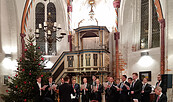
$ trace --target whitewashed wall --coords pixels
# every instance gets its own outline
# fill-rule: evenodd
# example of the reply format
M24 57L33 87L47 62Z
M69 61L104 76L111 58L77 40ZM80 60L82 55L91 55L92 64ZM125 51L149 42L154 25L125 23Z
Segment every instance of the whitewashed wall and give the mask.
M139 41L140 33L140 5L139 7L140 2L139 0L135 0L131 1L127 0L123 0L121 1L121 5L122 7L120 8L122 12L120 14L120 30L121 36L120 45L120 49L122 52L127 49L125 49L124 50L124 46L129 46L125 48L128 48L128 60L127 71L128 76L132 76L130 75L134 72L147 71L151 71L152 73L152 80L151 84L155 85L157 78L156 80L156 75L159 74L160 70L160 48L156 48L148 49L149 55L153 60L153 61L152 65L146 67L145 65L139 66L139 64L138 63L141 58L141 52L143 52L146 50L139 50L135 52L132 52L132 46L135 42L136 45ZM172 10L172 5L173 1L171 0L166 0L168 1L162 0L161 1L163 14L166 21L165 36L167 37L165 38L166 44L166 59L168 59L166 62L166 68L173 70L173 66L172 68L173 62L173 46L172 41L173 43L172 37L173 39L172 31L173 21L170 19L173 17ZM165 72L168 73L173 73L172 71Z

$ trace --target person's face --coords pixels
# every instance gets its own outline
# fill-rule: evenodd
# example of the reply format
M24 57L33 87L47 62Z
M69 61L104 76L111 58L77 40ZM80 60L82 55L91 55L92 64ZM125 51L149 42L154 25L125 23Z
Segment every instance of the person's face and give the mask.
M125 81L127 79L123 76L121 77L122 81Z
M110 77L107 77L107 81L109 81Z
M116 80L116 84L119 84L120 82L120 80Z
M49 78L49 83L52 83L52 78Z
M160 91L156 89L155 90L156 95L160 95Z
M62 83L64 83L64 79L62 77L61 82Z
M99 84L100 82L98 78L96 81L96 84Z
M94 77L93 75L92 78L95 82L96 78L95 75Z
M130 79L128 79L128 83L130 83L131 85L132 81L131 79Z
M69 83L71 81L68 79L67 83Z
M114 81L112 77L109 78L110 82L113 82Z
M72 80L72 84L75 84L76 82L76 80Z
M85 77L83 80L84 83L87 83L87 79Z
M143 83L147 83L147 79L145 77L143 80Z
M157 79L159 81L161 81L161 76L158 76Z
M134 81L135 79L136 81L137 77L134 73L132 76Z
M41 78L38 78L37 81L39 83L41 83Z

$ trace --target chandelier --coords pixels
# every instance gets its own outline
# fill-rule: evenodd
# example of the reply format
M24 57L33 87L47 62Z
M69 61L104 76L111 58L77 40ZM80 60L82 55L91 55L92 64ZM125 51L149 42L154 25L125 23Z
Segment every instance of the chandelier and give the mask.
M43 27L42 24L39 24L39 29L36 29L35 34L37 40L40 36L40 30L43 29L43 30L46 34L46 36L44 36L44 40L45 40L49 43L51 43L55 41L59 41L59 43L62 39L63 37L64 39L64 35L66 35L65 31L64 30L61 31L61 26L60 25L59 23L57 27L57 23L56 22L52 22L51 19L52 17L50 12L48 12L47 21L46 20L43 24ZM52 33L55 33L59 31L60 31L62 32L60 32L60 36L56 36L55 38L52 37Z
M62 40L66 34L67 33L63 30L62 29L60 24L57 24L56 20L54 20L54 17L56 17L52 12L52 10L50 10L46 12L45 10L45 14L47 14L47 18L46 16L47 19L45 21L39 22L38 26L35 30L35 35L36 41L43 43L45 43L46 53L52 52L54 50L52 50L54 45L56 42L57 40L58 42L62 41ZM49 1L48 5L50 2L50 0ZM43 0L46 1L48 0Z

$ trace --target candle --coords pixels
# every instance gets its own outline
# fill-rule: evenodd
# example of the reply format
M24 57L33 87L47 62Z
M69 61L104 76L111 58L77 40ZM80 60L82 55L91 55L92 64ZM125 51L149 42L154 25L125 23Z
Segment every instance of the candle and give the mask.
M42 24L39 24L39 28L41 29L42 28Z
M58 26L57 25L56 21L55 23L54 21L54 27Z
M44 26L47 26L47 22L44 22Z
M49 29L48 31L48 35L51 35L51 31Z
M36 33L39 33L39 29L36 29Z

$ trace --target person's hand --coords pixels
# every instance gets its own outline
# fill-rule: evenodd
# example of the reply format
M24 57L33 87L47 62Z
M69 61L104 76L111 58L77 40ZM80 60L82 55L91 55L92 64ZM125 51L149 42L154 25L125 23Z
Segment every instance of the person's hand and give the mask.
M130 90L130 87L127 87L127 90Z
M51 89L52 88L48 88L49 92Z
M121 88L118 90L122 91L124 89Z
M117 88L117 91L120 91L120 88Z
M131 94L134 94L134 91L131 91Z
M55 86L53 89L55 92L57 90Z
M89 91L87 90L89 89L85 88L86 91Z
M141 91L141 93L144 93L144 91Z
M76 92L76 90L74 89L75 94Z
M45 88L40 88L40 90L45 90Z

